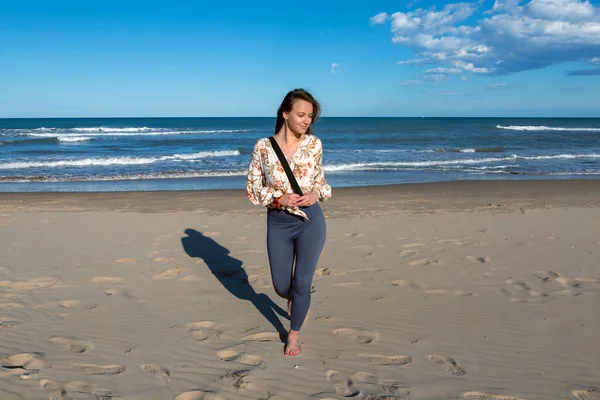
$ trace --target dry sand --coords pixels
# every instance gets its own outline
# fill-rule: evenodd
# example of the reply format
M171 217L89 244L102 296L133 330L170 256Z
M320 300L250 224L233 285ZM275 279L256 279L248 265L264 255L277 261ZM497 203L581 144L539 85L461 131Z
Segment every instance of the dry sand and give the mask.
M600 356L600 181L569 181L459 182L334 190L334 197L322 205L328 218L328 237L315 278L312 305L301 335L304 350L298 357L284 357L278 332L288 327L284 300L277 297L271 286L265 244L265 210L251 205L242 191L57 194L0 194L0 399L340 399L346 397L365 399L563 399L600 400Z

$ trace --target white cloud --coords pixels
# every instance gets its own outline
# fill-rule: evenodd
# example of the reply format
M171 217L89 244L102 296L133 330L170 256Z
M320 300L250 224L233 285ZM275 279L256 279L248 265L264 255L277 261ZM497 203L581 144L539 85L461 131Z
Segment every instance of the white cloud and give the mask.
M333 63L332 62L330 71L333 73L337 72L335 70L338 66L339 68L339 64L335 63Z
M416 80L405 80L407 81L400 82L399 85L402 86L406 87L407 86L411 86L416 85L421 83L420 81Z
M468 77L466 76L461 76L460 79L462 81L468 81Z
M447 79L447 75L442 73L429 73L431 74L424 75L424 79L433 83L436 84L443 80Z
M507 88L509 85L506 83L494 83L489 85L486 87L489 89L495 90L496 89Z
M427 70L456 74L467 73L486 75L501 75L542 68L563 62L576 61L587 61L593 65L600 65L600 7L592 5L588 0L532 0L524 3L520 0L496 0L490 10L480 10L481 3L461 3L449 4L439 11L434 8L392 13L389 17L391 21L392 42L410 48L417 56L414 60L400 61L399 65L434 64L435 68ZM590 75L595 69L572 71L571 75ZM466 24L467 18L476 22L472 24Z
M430 69L424 71L425 73L442 74L458 74L463 72L463 70L459 68L453 68L438 67Z
M369 19L372 25L382 24L386 22L388 18L388 14L386 12L382 12Z
M431 59L414 59L412 60L398 61L397 64L402 65L413 65L418 64L431 63Z
M544 20L577 21L585 21L594 17L595 11L594 7L587 1L583 2L576 0L532 0L524 7L533 18L538 18Z
M458 96L462 94L460 92L452 91L446 91L444 92L428 92L429 95L434 96Z

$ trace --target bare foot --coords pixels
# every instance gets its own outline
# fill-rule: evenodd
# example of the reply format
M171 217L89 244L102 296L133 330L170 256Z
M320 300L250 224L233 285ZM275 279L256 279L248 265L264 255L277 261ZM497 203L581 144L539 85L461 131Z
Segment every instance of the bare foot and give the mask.
M294 356L298 355L301 351L301 346L298 338L299 334L300 333L295 331L291 331L288 333L287 342L285 347L284 354L287 356Z

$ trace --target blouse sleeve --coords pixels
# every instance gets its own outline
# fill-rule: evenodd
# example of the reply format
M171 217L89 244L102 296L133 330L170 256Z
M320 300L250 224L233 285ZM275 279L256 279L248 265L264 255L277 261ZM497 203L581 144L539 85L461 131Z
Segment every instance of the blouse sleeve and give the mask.
M313 180L312 190L318 193L319 201L325 201L331 197L331 186L327 184L325 179L324 172L322 165L322 153L323 153L321 140L317 140L316 144L314 157L315 161L315 165L312 182Z
M273 202L274 198L282 196L282 192L271 187L267 183L261 154L265 154L266 150L263 146L262 153L261 150L260 141L255 144L248 169L247 182L247 194L249 199L254 205L267 206Z

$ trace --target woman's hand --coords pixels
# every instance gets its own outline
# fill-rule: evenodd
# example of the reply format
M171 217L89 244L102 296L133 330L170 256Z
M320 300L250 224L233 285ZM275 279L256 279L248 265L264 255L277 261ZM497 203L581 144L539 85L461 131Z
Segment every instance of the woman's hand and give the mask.
M318 201L319 195L315 192L311 192L301 196L299 196L296 204L300 207L306 207L310 206L314 204Z
M280 198L280 202L281 206L286 207L298 207L297 203L300 198L299 194L294 193L290 193L292 194L285 194Z

